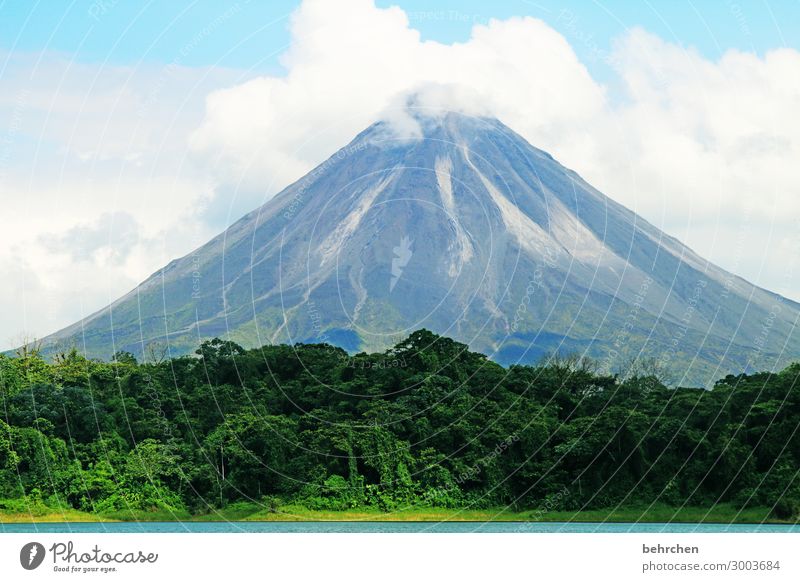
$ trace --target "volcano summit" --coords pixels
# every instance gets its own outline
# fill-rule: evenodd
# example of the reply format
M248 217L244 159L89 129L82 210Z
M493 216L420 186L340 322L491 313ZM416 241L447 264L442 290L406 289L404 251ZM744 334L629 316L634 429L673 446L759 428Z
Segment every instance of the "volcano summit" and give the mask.
M800 305L722 270L605 195L495 119L450 113L437 116L414 116L420 130L414 137L398 137L387 122L375 123L321 165L194 252L167 265L113 304L46 339L46 347L72 343L94 357L110 357L116 349L142 353L151 342L168 343L173 354L193 351L202 338L224 337L249 347L269 343L333 343L352 351L385 349L414 330L423 327L458 340L504 364L530 363L548 352L580 352L596 358L607 371L644 355L675 371L680 384L702 385L727 373L779 366L800 353L800 339L794 329Z

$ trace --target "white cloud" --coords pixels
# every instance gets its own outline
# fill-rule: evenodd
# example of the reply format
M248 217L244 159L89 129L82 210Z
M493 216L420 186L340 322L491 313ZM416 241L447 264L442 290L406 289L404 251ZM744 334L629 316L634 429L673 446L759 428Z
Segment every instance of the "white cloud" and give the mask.
M139 227L135 219L129 214L125 212L114 212L105 214L92 224L74 226L64 233L58 235L50 233L42 235L39 240L50 253L58 253L63 252L76 261L96 261L107 264L122 264L130 254L139 237Z
M11 347L18 335L41 336L70 324L122 295L159 267L214 235L219 227L200 219L213 194L213 183L187 156L187 135L202 120L204 97L213 89L240 78L232 71L175 67L107 67L73 62L58 54L3 54L3 90L0 94L0 202L2 206L2 228L0 232L0 271L4 276L0 302L0 349Z
M603 89L594 83L565 40L540 20L517 18L476 26L469 43L449 45L421 41L419 33L410 27L406 15L399 8L379 9L366 0L338 3L306 1L292 18L293 43L282 60L289 73L284 77L259 77L239 86L218 91L208 97L206 119L192 137L192 149L216 166L219 177L246 191L273 192L302 175L383 114L405 92L427 85L441 88L427 97L439 104L462 108L468 87L470 109L480 104L481 109L506 117L526 112L529 127L544 135L558 135L581 120L588 121L603 107ZM455 101L440 89L447 84L460 87Z

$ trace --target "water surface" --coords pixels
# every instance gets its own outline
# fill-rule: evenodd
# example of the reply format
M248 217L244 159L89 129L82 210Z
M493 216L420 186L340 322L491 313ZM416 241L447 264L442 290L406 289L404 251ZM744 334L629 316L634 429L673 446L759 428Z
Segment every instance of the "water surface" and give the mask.
M800 533L800 525L756 524L700 524L678 523L598 523L554 522L550 523L508 522L359 522L123 522L101 523L32 523L0 524L0 533Z

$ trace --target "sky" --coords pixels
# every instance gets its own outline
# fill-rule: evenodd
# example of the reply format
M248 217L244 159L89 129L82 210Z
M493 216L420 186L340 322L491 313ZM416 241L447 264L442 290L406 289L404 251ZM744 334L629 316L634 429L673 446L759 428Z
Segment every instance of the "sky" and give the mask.
M112 302L167 262L192 250L302 175L395 105L399 95L435 86L451 87L445 106L469 110L475 102L611 196L721 266L761 286L800 301L800 272L794 265L800 246L796 221L800 213L800 46L800 1L573 2L541 0L530 2L321 0L261 2L0 1L0 274L0 349L12 347L22 337L42 337Z
M127 65L139 63L168 64L202 30L231 8L239 7L183 60L187 66L219 66L264 73L281 73L280 55L290 43L289 16L299 3L286 0L223 3L209 0L189 2L123 2L119 0L85 0L72 2L13 0L0 2L0 39L5 50L61 52L82 62ZM580 59L591 66L597 51L609 51L614 38L637 25L667 41L696 48L704 55L715 60L731 47L761 54L771 49L792 46L800 36L800 1L768 1L684 0L632 2L628 0L603 1L582 0L566 2L553 0L489 2L482 0L408 0L396 2L380 0L377 7L399 6L408 14L411 25L421 33L422 39L448 43L468 41L473 24L486 24L490 18L526 16L542 19L573 41L573 46ZM570 34L572 20L580 26Z

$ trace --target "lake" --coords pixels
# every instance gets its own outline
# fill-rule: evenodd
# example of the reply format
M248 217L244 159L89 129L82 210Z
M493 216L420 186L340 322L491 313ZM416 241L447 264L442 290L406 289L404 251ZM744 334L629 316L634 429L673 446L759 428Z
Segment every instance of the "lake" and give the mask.
M110 523L50 523L0 524L0 533L800 533L800 525L752 524L625 523L547 523L497 522L486 523L472 522L235 522L114 522Z

